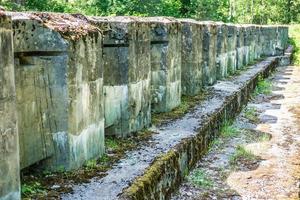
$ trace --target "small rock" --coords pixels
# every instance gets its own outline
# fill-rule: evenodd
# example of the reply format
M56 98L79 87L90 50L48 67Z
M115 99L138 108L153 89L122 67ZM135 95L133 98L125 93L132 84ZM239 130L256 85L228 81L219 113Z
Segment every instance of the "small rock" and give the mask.
M58 185L54 185L50 188L54 190L61 188L60 187L62 186Z
M186 195L188 196L192 196L192 192L187 192Z

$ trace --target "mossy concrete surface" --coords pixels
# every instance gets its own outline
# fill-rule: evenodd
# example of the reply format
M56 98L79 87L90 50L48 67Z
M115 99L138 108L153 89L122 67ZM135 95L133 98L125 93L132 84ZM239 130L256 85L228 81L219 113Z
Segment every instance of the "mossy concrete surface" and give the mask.
M205 86L212 85L216 82L217 78L217 68L216 64L217 54L217 24L213 22L202 22L204 27L203 32L203 52L202 50L203 63L202 68L203 66L203 85Z
M142 176L138 177L131 185L131 186L124 190L121 199L133 199L137 200L146 199L169 199L172 192L179 184L187 173L207 150L212 140L217 137L222 126L225 122L235 117L241 111L242 107L246 104L260 77L267 77L278 65L278 58L272 57L258 64L249 68L245 73L235 78L231 81L221 81L211 88L211 95L203 102L199 106L193 113L193 117L197 117L198 121L197 132L184 139L171 150L167 153L156 159L147 169ZM214 107L211 111L207 104L211 104L211 102L214 102Z
M1 12L0 13L0 82L0 200L16 200L20 199L20 180L19 176L20 172L19 161L19 144L17 126L17 120L15 103L16 97L14 80L13 49L13 43L12 22L10 17Z
M148 24L140 20L136 17L90 17L89 21L100 29L103 33L103 54L104 76L104 98L106 134L121 137L126 137L131 133L136 132L144 128L149 126L151 119L151 110L150 106L151 102L150 85L151 81L150 44L150 30Z
M10 13L13 19L15 63L17 106L18 114L18 124L20 139L20 162L22 169L42 160L45 167L55 170L59 168L68 169L78 168L87 160L101 156L104 151L104 126L103 103L103 74L101 54L102 56L102 37L95 27L91 25L84 19L80 19L70 15L47 13Z
M182 32L181 27L181 23L174 18L156 17L149 17L142 20L147 22L150 28L151 36L151 97L152 99L151 104L151 108L154 113L168 112L180 105L181 101L181 68L181 48L182 44L181 39Z
M202 49L203 39L202 41L203 35L203 25L196 20L184 19L179 20L182 24L182 36L181 63L182 61L181 68L181 77L182 95L193 96L200 94L202 89L203 74L202 69Z

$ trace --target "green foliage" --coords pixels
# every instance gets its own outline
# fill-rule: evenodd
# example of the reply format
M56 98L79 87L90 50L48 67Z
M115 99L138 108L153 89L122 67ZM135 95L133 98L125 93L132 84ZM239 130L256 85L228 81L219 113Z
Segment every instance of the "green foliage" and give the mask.
M255 96L260 94L269 95L272 93L272 82L268 80L266 80L260 79L258 83L256 88L255 89L254 94Z
M299 24L297 25L291 25L290 28L290 36L291 38L289 42L291 44L294 46L293 61L294 64L298 66L300 66L300 26Z
M202 20L209 20L222 21L226 22L231 21L229 14L229 5L230 5L228 0L194 0L190 9L191 10L190 14L190 18L191 17Z
M205 172L201 169L197 169L188 177L188 181L192 183L194 185L199 187L208 188L213 187L213 183L212 181Z
M25 10L46 11L74 13L80 13L90 15L97 15L101 16L118 15L151 16L189 17L201 20L211 20L228 22L249 23L265 24L270 23L283 23L300 22L300 0L252 0L248 1L242 0L146 0L63 0L18 0L13 1L9 0L1 0L0 4L9 10Z
M45 190L41 185L39 182L33 182L29 184L22 184L21 189L22 195L23 197L27 197L32 195L40 193L44 193L45 191Z
M225 137L226 138L234 137L238 135L240 132L240 130L236 127L230 123L229 122L225 122L221 130L221 136Z
M116 138L109 137L105 138L105 146L110 149L114 150L118 149L120 144L119 143L118 139Z
M85 163L85 167L88 169L93 169L97 167L97 160L95 159L91 159L93 160L89 160Z

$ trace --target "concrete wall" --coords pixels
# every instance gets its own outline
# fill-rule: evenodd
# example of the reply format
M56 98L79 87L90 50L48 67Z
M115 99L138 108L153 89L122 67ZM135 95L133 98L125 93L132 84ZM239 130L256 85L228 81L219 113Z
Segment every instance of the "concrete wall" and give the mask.
M104 151L104 126L103 103L103 71L101 55L102 37L95 27L91 26L84 20L80 20L72 16L48 14L28 14L12 13L13 18L15 55L16 85L18 116L18 124L20 139L20 145L21 169L45 159L46 167L72 169L81 166L87 160L101 156Z
M1 48L0 77L1 86L0 95L0 112L5 113L0 116L0 155L0 175L7 178L0 180L0 199L19 199L19 164L24 168L36 163L45 168L53 170L62 169L76 169L88 160L100 157L104 152L104 134L125 137L151 125L151 112L168 112L180 105L182 95L199 95L204 87L235 73L236 69L241 69L254 60L266 56L281 55L287 46L288 28L284 26L267 26L239 25L210 22L201 22L193 20L157 17L153 18L121 17L87 17L80 15L72 15L41 13L7 13L13 20L1 13L0 44ZM18 141L17 128L18 126L20 145ZM13 50L11 25L13 28Z
M237 28L237 35L236 46L237 44L236 51L236 69L241 69L244 65L244 59L246 51L245 41L247 41L243 38L245 37L244 31L245 33L245 27L241 25L238 25Z
M228 53L227 49L228 43L228 36L227 38L228 32L228 28L225 23L217 23L217 47L216 54L217 52L216 65L216 78L219 80L224 78L227 77L228 72L227 71Z
M151 79L152 111L156 113L168 112L180 105L181 101L181 33L181 24L176 20L172 18L153 17L143 19L149 24L151 33Z
M106 134L121 137L126 137L130 133L138 131L149 126L151 119L151 105L150 85L151 81L150 44L150 33L149 26L136 18L130 17L93 17L89 20L98 27L104 33L103 44L104 81L104 92L105 120Z
M216 64L217 48L217 24L213 22L203 22L204 29L203 32L203 49L202 53L203 63L202 68L203 66L203 85L205 86L214 84L217 78L217 68Z
M11 21L10 17L1 12L0 15L0 200L15 200L20 199L19 164L19 144L17 127L17 123L15 101L15 91L14 76L13 53L13 42Z
M181 72L182 94L184 95L193 96L201 93L203 80L202 76L202 51L203 39L202 41L203 35L203 25L195 20L185 19L180 20L182 27L182 41L181 58L182 56Z
M237 26L236 26L232 24L228 24L228 33L227 37L228 37L227 53L228 57L227 62L227 71L229 75L234 74L237 68L237 28L238 30Z

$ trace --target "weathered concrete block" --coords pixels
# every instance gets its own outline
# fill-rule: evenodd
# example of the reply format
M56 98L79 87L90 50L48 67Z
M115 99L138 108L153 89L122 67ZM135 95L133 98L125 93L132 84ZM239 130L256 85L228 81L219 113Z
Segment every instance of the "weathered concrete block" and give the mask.
M287 48L288 40L288 27L286 26L277 26L277 38L276 51L276 55L282 55L284 54L284 50Z
M198 22L194 20L185 19L180 20L182 27L182 42L181 57L182 61L181 72L181 80L182 94L192 96L196 95L200 93L202 88L202 50L203 26Z
M20 199L20 185L19 170L20 172L19 163L19 144L17 127L17 123L15 101L15 85L13 57L13 44L12 25L11 18L2 12L0 14L0 200L16 200Z
M276 46L277 40L276 42L277 36L277 30L276 26L262 26L262 32L261 30L262 36L262 52L263 56L272 56L276 55Z
M101 35L97 29L89 24L84 18L80 19L71 15L40 13L23 14L11 13L13 18L16 71L16 82L18 117L18 125L20 132L20 144L21 166L23 168L42 160L46 159L44 163L46 168L55 169L59 168L72 169L80 166L89 159L100 157L104 151L103 85Z
M132 17L93 17L89 20L103 31L104 42L103 47L104 75L105 120L106 134L124 137L130 133L138 131L149 125L151 121L151 103L150 86L151 82L150 59L150 33L149 28L146 23L140 21L136 18Z
M256 58L255 45L255 41L257 36L255 25L249 25L249 39L248 37L249 43L249 62L246 64L252 63L257 57Z
M253 25L244 25L244 57L243 62L244 66L245 66L254 61L255 57L255 26Z
M244 42L243 49L244 49L243 54L243 65L241 66L245 66L249 64L250 62L250 54L251 38L251 29L250 25L243 25Z
M237 56L236 59L236 68L238 69L242 69L244 65L244 60L246 55L245 36L245 27L241 25L236 25L237 29L236 34L237 39L236 40L236 46L237 44L236 51Z
M237 45L237 28L235 25L231 24L227 24L228 28L228 43L227 47L228 57L227 68L228 74L234 74L236 70L237 63L236 61L237 55L237 51L236 47Z
M152 97L151 108L153 112L157 113L170 111L176 107L180 105L181 101L181 25L178 21L173 18L155 17L143 18L149 25L151 33L151 93Z
M203 39L203 85L211 85L215 83L217 75L216 59L217 53L217 25L213 22L202 22L204 26Z
M216 63L217 79L219 80L227 76L227 62L228 56L227 51L228 29L225 23L216 23L217 27L217 54Z
M253 59L257 59L261 58L262 51L261 42L261 27L259 25L255 25L254 28L254 37L253 41L254 45L254 52L255 58Z

